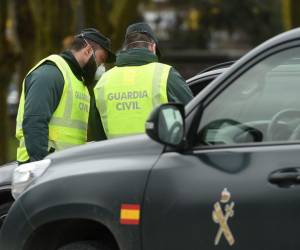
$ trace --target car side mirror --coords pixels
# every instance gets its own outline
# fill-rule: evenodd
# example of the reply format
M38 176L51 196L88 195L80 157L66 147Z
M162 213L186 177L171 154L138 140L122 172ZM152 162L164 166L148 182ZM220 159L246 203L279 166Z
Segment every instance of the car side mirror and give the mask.
M155 108L150 115L146 123L146 132L149 137L156 141L167 145L174 146L179 146L183 143L185 127L184 118L184 107L182 104L174 103L169 103L167 104L163 104Z

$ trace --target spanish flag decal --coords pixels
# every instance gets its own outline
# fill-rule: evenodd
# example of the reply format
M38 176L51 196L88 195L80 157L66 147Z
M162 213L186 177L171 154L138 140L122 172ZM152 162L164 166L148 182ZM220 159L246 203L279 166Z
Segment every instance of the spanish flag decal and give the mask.
M120 222L121 224L132 225L138 225L140 221L140 205L138 204L123 204L121 205Z

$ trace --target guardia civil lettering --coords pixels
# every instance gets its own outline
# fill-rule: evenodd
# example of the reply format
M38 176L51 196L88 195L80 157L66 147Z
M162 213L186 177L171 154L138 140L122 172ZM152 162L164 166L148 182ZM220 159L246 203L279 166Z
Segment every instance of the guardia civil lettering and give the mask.
M90 101L89 96L86 95L86 94L76 91L75 92L75 98L80 99L78 100L83 100L87 102L89 102Z
M142 90L140 91L132 91L122 92L108 93L107 98L110 101L122 101L116 103L115 108L117 111L134 110L140 110L141 108L141 103L138 101L145 98L148 98L148 94L146 90Z
M140 99L148 97L148 94L146 90L141 90L143 91L132 91L122 92L108 93L107 98L107 99L111 101L114 100L123 100L136 99Z

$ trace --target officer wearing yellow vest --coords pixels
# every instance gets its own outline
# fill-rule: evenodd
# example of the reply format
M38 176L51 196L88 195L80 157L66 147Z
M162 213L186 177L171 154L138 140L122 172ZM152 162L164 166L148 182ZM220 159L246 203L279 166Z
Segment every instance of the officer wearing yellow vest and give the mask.
M51 55L41 61L29 71L23 82L17 118L16 136L19 141L19 146L17 150L17 160L20 164L31 161L41 160L51 152L82 144L86 142L87 138L87 128L90 105L90 96L87 87L94 83L98 65L101 66L105 62L115 62L115 57L110 48L110 40L104 36L97 30L92 28L83 29L81 33L75 36L69 50L65 51L58 55Z
M158 47L158 41L151 28L147 23L136 23L128 26L125 37L124 48L117 56L116 66L102 75L94 89L97 109L100 115L101 122L98 122L98 130L94 137L99 140L103 139L143 133L146 119L154 107L160 104L170 102L178 102L186 104L193 98L192 93L182 77L173 67L158 62L158 57L160 54Z

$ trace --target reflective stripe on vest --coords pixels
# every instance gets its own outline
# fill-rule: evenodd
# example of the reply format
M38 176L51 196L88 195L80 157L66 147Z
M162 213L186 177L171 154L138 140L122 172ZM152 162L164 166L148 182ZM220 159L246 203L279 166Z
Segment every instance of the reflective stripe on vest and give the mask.
M94 90L97 108L99 112L107 138L111 138L135 134L145 133L145 122L153 108L163 103L168 102L167 95L167 80L171 66L159 63L151 63L143 66L137 66L115 67L104 74L96 85Z
M29 71L23 82L21 95L17 118L16 136L20 142L20 144L17 150L17 160L22 162L28 160L29 158L25 145L22 127L24 113L25 97L24 90L26 77L34 70L46 61L50 61L56 64L56 65L63 75L64 81L64 86L62 95L59 103L49 122L49 134L48 149L52 148L58 150L85 143L87 138L87 129L90 101L90 97L87 89L82 82L77 79L66 62L61 56L55 55L51 55L41 61Z

